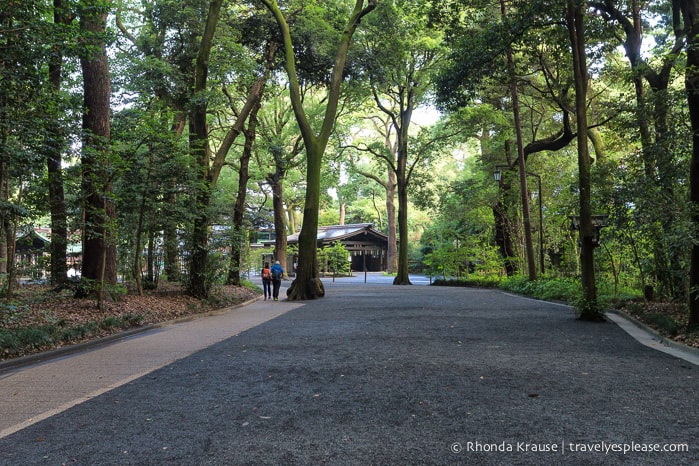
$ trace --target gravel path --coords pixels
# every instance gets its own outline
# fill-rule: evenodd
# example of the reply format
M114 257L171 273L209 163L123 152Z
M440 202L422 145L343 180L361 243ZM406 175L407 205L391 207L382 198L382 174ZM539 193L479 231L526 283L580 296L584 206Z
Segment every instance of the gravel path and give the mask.
M326 280L326 297L294 308L282 315L0 439L0 464L96 465L159 464L192 465L317 465L578 464L699 464L699 410L695 398L699 390L698 366L642 345L613 323L592 324L575 321L569 308L487 290L419 286L405 287ZM252 306L288 305L283 301Z

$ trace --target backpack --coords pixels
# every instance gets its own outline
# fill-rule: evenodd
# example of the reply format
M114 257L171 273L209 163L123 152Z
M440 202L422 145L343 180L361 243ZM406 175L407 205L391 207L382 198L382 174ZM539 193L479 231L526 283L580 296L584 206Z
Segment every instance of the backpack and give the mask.
M283 269L279 266L275 264L276 265L271 268L272 279L275 280L281 280L283 273Z
M272 277L271 272L269 268L263 268L262 272L262 276L263 280L270 280Z

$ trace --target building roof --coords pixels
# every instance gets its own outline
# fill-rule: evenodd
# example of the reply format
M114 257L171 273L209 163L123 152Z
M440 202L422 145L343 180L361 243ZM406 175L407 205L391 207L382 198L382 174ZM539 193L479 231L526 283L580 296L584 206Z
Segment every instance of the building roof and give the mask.
M388 241L387 235L373 228L373 223L363 223L359 224L336 225L330 226L318 226L317 241L327 244L347 239L361 233L369 234L383 241ZM299 233L287 237L287 243L298 243Z
M48 238L32 229L23 235L19 236L16 240L15 251L17 253L33 253L43 251L48 251L50 247L50 241Z

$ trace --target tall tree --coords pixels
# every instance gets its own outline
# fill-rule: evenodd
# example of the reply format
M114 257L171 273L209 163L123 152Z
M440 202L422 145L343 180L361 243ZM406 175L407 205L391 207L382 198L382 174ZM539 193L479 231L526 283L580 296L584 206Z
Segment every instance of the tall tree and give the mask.
M84 228L82 277L100 283L100 300L103 284L115 284L117 280L116 255L116 243L114 235L114 223L115 213L113 197L113 175L110 169L110 100L111 88L109 67L106 50L106 21L111 5L111 0L95 0L81 3L79 7L80 27L83 44L80 59L84 83L83 148L82 166L84 206Z
M212 283L208 280L208 258L210 218L209 208L211 203L213 192L231 147L243 130L250 113L259 104L268 75L264 73L250 86L243 106L235 115L234 121L225 134L215 152L211 149L207 116L208 103L207 84L210 57L214 43L214 37L221 11L222 0L212 0L209 9L195 64L195 84L189 119L190 152L194 159L197 180L196 213L192 235L192 246L189 276L188 291L193 297L207 297Z
M687 66L685 74L685 84L689 108L692 133L692 154L690 166L690 200L692 208L692 219L694 230L690 267L689 288L689 329L699 329L699 0L681 0L681 4L685 27L688 33L687 52Z
M2 83L0 95L0 244L2 248L0 270L7 275L6 297L11 299L16 281L16 269L14 249L17 232L21 219L25 214L23 199L26 175L34 172L35 168L27 162L32 158L29 148L32 134L36 132L41 133L32 114L32 106L39 104L32 95L39 83L38 74L33 64L41 61L42 57L36 44L30 36L34 27L33 23L39 19L37 15L37 5L24 2L9 1L0 12L0 48L3 52L0 56L0 79Z
M208 296L210 284L207 279L209 226L209 215L208 211L212 193L212 175L209 170L210 150L207 117L207 101L206 94L210 54L223 0L211 0L209 10L195 64L194 93L195 100L190 111L190 150L195 160L197 177L196 212L192 237L192 247L190 261L190 272L188 290L192 296L203 298Z
M278 93L271 98L261 118L261 135L265 143L260 145L258 162L264 171L261 175L271 190L274 225L274 254L287 272L287 236L298 231L294 225L290 225L291 219L289 213L293 211L293 207L289 205L291 200L289 190L285 189L287 176L291 170L296 168L302 163L303 141L294 122L293 110L289 104L288 91L280 88ZM305 100L307 105L312 98L308 96Z
M430 2L399 1L382 3L372 21L363 41L367 55L365 59L375 103L379 110L390 119L395 139L395 160L386 160L391 170L395 173L398 202L398 266L394 285L409 285L408 256L408 189L413 168L420 158L417 153L410 155L410 131L414 109L429 99L429 92L436 65L442 57L442 35L440 31L431 27L429 20Z
M49 197L51 220L51 255L50 276L52 284L61 284L67 280L67 213L63 180L62 155L66 149L66 140L65 131L60 122L60 117L57 113L49 114L47 132L49 136L45 145L48 173ZM48 65L49 80L55 100L59 103L62 81L64 50L65 45L58 40L51 48L51 53ZM54 25L59 38L65 35L60 33L73 21L73 17L66 8L63 0L53 0L53 7Z
M355 162L354 157L350 157L354 170L363 176L373 180L384 189L386 198L385 204L388 242L387 259L387 273L397 273L398 267L398 253L396 204L396 174L394 169L397 151L397 147L393 132L392 119L386 115L381 116L377 115L369 118L375 130L383 139L383 143L376 148L370 144L365 149L357 147L357 149L370 151L377 160L386 160L387 173L385 177L373 170L364 170Z
M654 272L662 294L677 297L684 295L684 244L670 238L684 236L675 232L679 222L678 213L673 206L681 196L678 192L678 175L675 171L678 150L672 148L676 137L672 130L672 108L669 96L674 70L678 63L686 37L678 0L667 2L644 2L637 0L626 2L606 0L602 1L590 1L589 5L602 14L605 19L621 28L619 36L629 63L636 101L636 122L642 148L640 155L643 168L642 190L648 195L634 201L646 212L648 220L641 227L653 245ZM648 28L648 21L644 21L644 15L653 16L653 21L662 32L654 35L653 39L657 44L652 60L645 59L643 51L644 28Z
M242 248L248 239L248 229L245 225L246 202L250 177L250 161L255 151L260 124L264 122L260 115L262 108L262 98L268 81L273 71L278 65L277 52L279 48L279 36L275 34L276 24L258 11L244 17L241 23L236 25L239 31L241 43L249 49L260 51L256 60L258 65L262 70L260 80L262 86L255 105L250 112L247 126L243 131L245 140L242 153L237 165L238 175L238 184L237 193L233 209L233 232L227 283L241 285L241 270ZM225 90L231 107L235 109L235 98ZM281 238L286 241L286 235L282 231Z
M588 149L587 122L587 100L588 78L587 59L585 47L585 13L586 3L578 0L567 0L566 7L566 19L572 51L576 95L575 104L578 131L577 135L580 202L580 212L581 267L583 300L579 310L581 320L598 321L603 320L603 315L597 301L597 293L595 280L594 253L593 231L591 201L591 179L590 175L591 161Z
M289 81L291 101L296 119L303 137L307 158L307 186L304 209L304 217L299 239L299 257L297 275L287 292L289 299L294 300L314 299L324 296L325 292L319 274L316 250L320 195L320 182L322 159L335 122L343 77L347 56L352 38L363 17L376 8L378 0L356 0L342 33L340 42L337 49L328 91L327 105L320 132L316 133L305 112L296 65L296 58L289 25L276 0L260 0L275 18L283 39L285 55L285 66Z
M231 243L231 247L230 260L228 272L227 283L234 285L241 285L241 278L240 269L243 244L247 241L247 231L244 225L245 210L248 186L248 182L250 178L249 165L257 135L258 113L261 106L261 102L257 102L256 106L252 109L249 117L247 126L243 131L245 140L242 154L239 160L238 171L238 189L233 210L233 233Z
M156 2L142 2L141 8L130 8L122 2L116 12L116 24L122 34L117 40L117 50L123 50L127 64L122 66L131 77L117 82L123 85L122 94L140 96L137 105L147 109L153 118L168 122L170 136L162 139L165 145L173 144L172 150L180 143L186 146L187 130L190 104L193 100L194 70L203 28L202 24L207 19L209 0L196 0L186 4L173 0L160 0ZM184 169L155 176L166 192L158 222L153 226L162 228L164 247L164 271L169 280L178 281L181 277L179 254L182 226L191 224L191 217L195 212L190 210L183 216L180 204L187 202L185 193L191 191L183 187L190 185L189 174L184 176ZM159 167L177 164L179 150L163 151L171 156L157 163ZM157 144L152 147L157 150L163 145ZM127 43L120 42L123 37Z
M525 237L525 248L527 259L527 263L530 281L536 280L536 266L532 238L531 218L529 204L529 194L527 186L527 176L521 118L520 114L519 93L513 52L511 46L506 47L507 66L510 83L510 94L512 101L512 107L516 139L517 157L519 169L523 221ZM506 20L507 14L505 1L501 0L501 16Z

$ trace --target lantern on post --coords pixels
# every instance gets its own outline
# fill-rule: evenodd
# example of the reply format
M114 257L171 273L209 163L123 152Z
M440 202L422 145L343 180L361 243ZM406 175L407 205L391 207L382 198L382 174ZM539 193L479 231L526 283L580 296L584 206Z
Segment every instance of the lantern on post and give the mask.
M592 215L591 218L592 222L593 232L592 241L593 247L598 247L600 244L600 233L602 228L608 226L608 215ZM580 216L568 216L571 220L571 224L570 229L573 231L580 231Z

